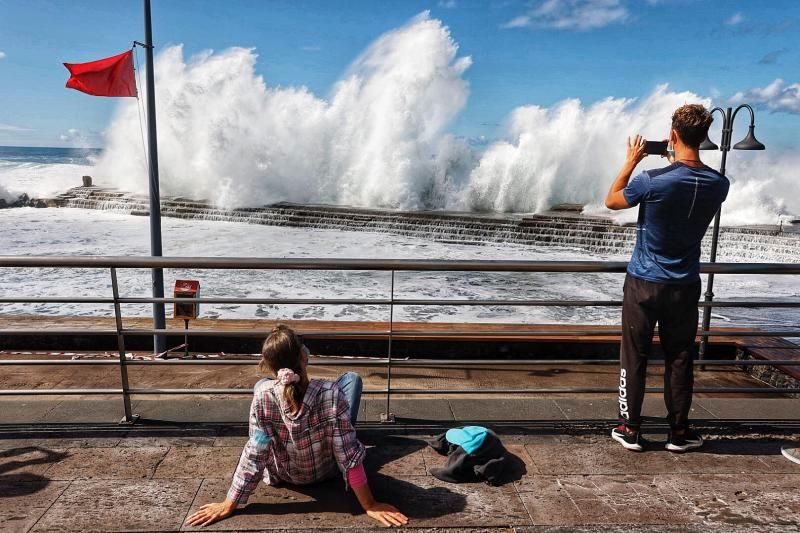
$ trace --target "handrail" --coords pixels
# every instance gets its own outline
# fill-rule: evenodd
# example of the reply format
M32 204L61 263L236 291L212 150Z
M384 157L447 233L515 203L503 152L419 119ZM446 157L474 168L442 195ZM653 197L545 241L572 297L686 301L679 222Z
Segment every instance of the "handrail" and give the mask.
M108 395L124 394L143 395L191 395L195 394L238 395L253 395L253 388L194 388L172 389L144 388L112 389L68 388L66 389L32 389L0 390L0 396L33 395ZM608 387L576 387L570 388L542 387L517 389L497 388L428 389L408 388L364 389L361 394L385 394L390 393L412 395L473 394L507 394L511 393L526 394L601 393L616 393L619 389ZM787 394L798 393L798 389L785 387L768 389L751 387L694 387L694 393L750 394L769 393ZM646 388L646 393L662 393L665 389L658 387Z
M547 359L525 360L471 360L393 359L391 363L395 366L428 368L445 367L482 366L554 366L577 365L619 365L619 359L587 359L551 360ZM126 365L180 365L216 365L229 366L244 365L253 366L259 364L260 359L133 359L127 360ZM13 360L0 360L0 366L24 366L81 365L96 366L119 365L118 361L110 359L82 359L70 360L48 359L17 359ZM706 360L692 362L696 365L727 366L800 366L800 360ZM371 358L316 360L312 357L309 361L310 366L350 366L357 367L381 365L388 362L388 358ZM649 365L661 366L665 364L663 360L652 360Z
M480 260L422 260L400 259L329 259L299 258L231 258L209 257L136 257L114 256L0 256L0 267L34 267L57 268L66 267L89 268L157 268L236 269L339 270L404 271L463 271L486 272L523 272L622 273L626 271L628 262L612 261L572 261ZM701 273L736 274L800 274L800 264L772 263L701 263Z
M243 304L328 305L399 305L411 306L432 305L465 306L532 306L575 307L617 307L622 305L622 300L561 300L557 299L547 300L509 299L502 300L488 299L467 300L463 299L396 299L392 300L383 298L355 299L330 298L326 299L304 298L228 298L224 297L174 298L120 297L117 301L122 304L174 303L223 304ZM778 308L789 308L800 307L800 299L796 300L717 300L713 302L698 301L698 307ZM59 303L82 304L114 304L114 298L86 297L0 297L0 303Z
M438 337L442 338L459 337L496 337L501 338L526 337L611 337L621 335L621 330L603 330L575 329L486 331L464 330L439 331L435 330L306 330L298 329L297 333L307 337L372 337L383 338L392 335L396 337ZM208 337L215 336L265 338L272 330L253 329L243 330L187 329L174 329L123 329L126 336L151 336L155 335ZM117 335L117 331L110 329L59 329L49 328L45 330L17 329L0 329L0 336L25 336L34 333L38 336L63 336L78 335L101 336ZM720 330L698 331L696 337L800 337L800 330L742 330L726 329Z
M618 326L598 330L578 327L565 329L538 323L535 330L519 324L508 330L476 331L466 327L445 331L428 328L398 329L393 312L395 306L463 306L620 307L620 300L549 299L445 299L395 298L394 281L397 272L507 272L624 273L628 262L610 261L554 261L355 259L75 256L0 256L0 268L110 268L113 297L0 297L0 303L56 303L113 305L116 329L96 329L50 328L34 331L40 336L76 335L117 337L119 357L114 360L57 360L23 359L0 361L0 366L89 365L114 365L120 367L121 387L101 389L32 389L0 390L0 395L122 395L126 423L136 420L130 409L130 395L251 394L252 389L203 389L133 388L128 385L126 367L145 365L256 365L257 359L144 360L127 358L124 337L161 335L191 337L221 336L250 338L266 336L270 330L254 329L240 330L123 328L121 309L122 305L157 303L323 305L361 305L384 306L390 311L388 323L376 322L377 329L299 330L303 336L332 338L355 337L388 340L387 357L364 359L312 359L310 364L334 366L384 366L387 371L387 388L365 389L364 394L386 394L386 420L391 420L391 394L418 394L583 393L587 392L608 393L618 390L610 387L453 389L420 389L391 387L391 367L444 368L486 366L565 365L569 364L618 365L617 359L523 360L408 360L392 357L392 340L414 338L451 339L475 337L502 339L549 337L616 337L622 333ZM265 270L382 271L391 273L392 284L388 297L362 298L238 298L226 297L174 298L123 297L119 295L116 277L117 269L148 269L152 268ZM702 263L700 272L712 274L800 275L800 264L762 263ZM785 299L731 300L699 302L697 307L760 308L800 308L800 300ZM766 330L710 329L698 331L697 337L800 337L800 329L789 328ZM798 367L800 362L792 359L774 360L695 360L694 365L750 367ZM698 387L695 392L742 393L800 393L800 388ZM32 329L0 329L0 336L22 336L34 333ZM648 388L647 392L659 392L660 388Z

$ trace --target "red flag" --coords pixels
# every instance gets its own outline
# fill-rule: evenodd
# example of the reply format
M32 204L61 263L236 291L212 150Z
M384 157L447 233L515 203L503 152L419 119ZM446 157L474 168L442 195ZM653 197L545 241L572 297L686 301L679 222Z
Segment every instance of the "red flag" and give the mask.
M66 84L66 88L72 88L85 93L96 96L121 97L136 97L137 93L133 65L133 52L129 50L121 54L111 57L91 62L76 64L63 63L71 75Z

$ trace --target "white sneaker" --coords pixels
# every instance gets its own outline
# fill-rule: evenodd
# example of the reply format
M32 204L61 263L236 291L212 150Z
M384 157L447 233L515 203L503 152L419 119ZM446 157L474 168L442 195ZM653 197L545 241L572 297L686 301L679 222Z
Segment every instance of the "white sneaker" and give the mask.
M800 447L785 445L781 448L782 455L789 460L795 463L800 464Z

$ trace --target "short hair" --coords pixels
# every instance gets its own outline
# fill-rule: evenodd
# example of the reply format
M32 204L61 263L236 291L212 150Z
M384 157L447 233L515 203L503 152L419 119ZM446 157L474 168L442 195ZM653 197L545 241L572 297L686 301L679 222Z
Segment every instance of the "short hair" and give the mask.
M697 148L707 136L709 128L714 119L711 114L704 106L697 104L687 104L677 109L672 116L672 127L677 133L683 143L690 147Z

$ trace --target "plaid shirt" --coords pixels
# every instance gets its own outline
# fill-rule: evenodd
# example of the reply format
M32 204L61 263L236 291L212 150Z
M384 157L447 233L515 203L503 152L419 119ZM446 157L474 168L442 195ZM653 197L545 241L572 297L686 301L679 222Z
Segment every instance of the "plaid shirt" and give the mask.
M282 481L294 484L310 484L333 476L338 470L346 479L347 471L363 463L365 448L357 439L355 430L350 421L350 407L339 387L332 381L314 379L310 381L299 412L293 416L283 398L283 386L272 380L262 383L255 389L249 419L249 439L243 451L228 494L230 500L237 503L245 503L262 478L269 485L277 485Z

